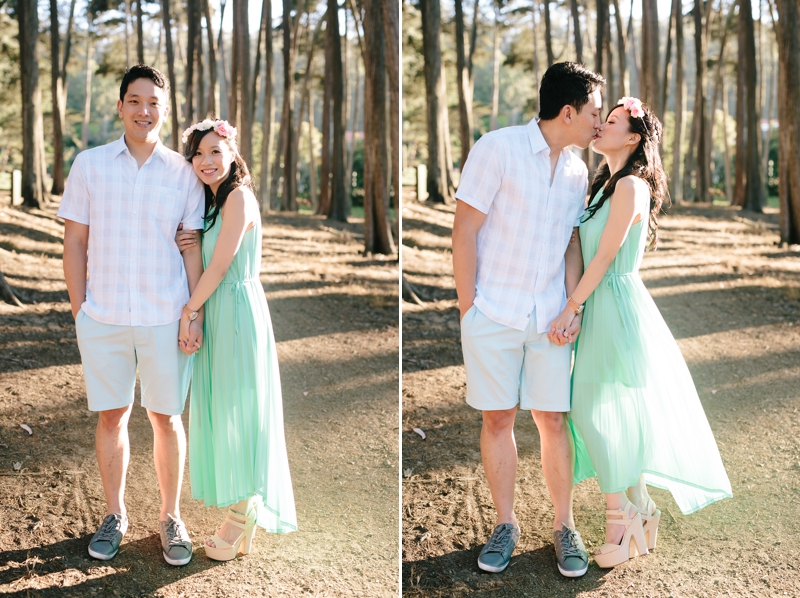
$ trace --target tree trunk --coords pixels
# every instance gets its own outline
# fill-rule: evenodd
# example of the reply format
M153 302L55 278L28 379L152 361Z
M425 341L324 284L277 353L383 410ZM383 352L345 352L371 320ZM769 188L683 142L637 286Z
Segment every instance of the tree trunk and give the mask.
M330 36L331 48L330 57L332 62L326 66L326 70L330 70L332 75L332 83L331 92L332 98L331 115L333 131L331 161L331 200L329 218L339 222L347 222L348 206L347 198L345 194L344 173L344 126L343 97L344 92L341 39L339 31L338 8L338 0L328 0L328 26L325 33ZM381 15L378 14L378 25L383 27ZM383 67L387 65L385 60ZM380 4L377 9L380 11Z
M576 62L583 64L583 54L582 31L579 14L578 0L570 0L570 8L573 25L576 56ZM642 1L646 2L649 0L644 0Z
M61 195L64 190L64 147L62 125L64 118L61 111L61 99L63 95L63 83L61 67L59 56L60 48L60 38L57 0L50 0L51 63L51 96L53 131L53 149L54 153L53 164L53 181L51 191L52 195Z
M228 72L228 67L225 54L224 28L220 25L217 41L217 47L219 54L219 60L218 62L221 76L219 78L220 83L219 102L219 117L225 119L230 119L229 93L230 87ZM221 0L220 5L220 23L223 23L225 8L228 0Z
M239 135L237 139L240 152L246 163L250 163L252 158L252 141L253 107L251 101L251 89L250 80L251 72L248 4L247 0L233 0L233 28L232 35L234 42L234 64L231 71L231 119L238 124Z
M143 16L142 0L136 0L137 35L137 62L140 64L145 64L144 51Z
M196 60L196 41L200 34L199 11L198 4L199 0L187 0L187 55L185 59L185 71L184 92L185 102L184 129L189 128L193 124L195 111L194 102L194 71Z
M663 71L663 76L660 82L660 93L658 108L658 114L665 116L667 109L667 101L669 89L670 67L672 63L671 59L672 41L672 32L674 28L674 21L676 17L676 12L681 11L681 5L673 0L671 4L669 19L667 23L666 34L667 32L666 46Z
M209 0L203 0L203 10L206 22L206 29L209 65L208 69L209 77L209 82L206 117L217 117L217 68L216 49L212 24L210 4ZM263 0L268 3L271 0Z
M544 13L545 33L545 44L547 57L548 67L552 65L555 61L555 59L552 44L552 34L550 10L550 0L543 0ZM475 0L477 6L478 0Z
M389 215L389 193L387 177L388 167L388 156L385 134L387 122L386 89L386 43L382 21L380 0L365 0L366 11L364 18L365 68L365 156L364 167L365 193L364 197L365 239L365 253L394 254L395 250Z
M196 69L195 78L197 82L196 87L197 108L196 115L198 121L203 120L206 116L207 112L205 86L207 79L204 70L204 55L202 21L202 5L199 4L201 0L195 0L198 4L196 8L197 12L197 17L196 63L195 67Z
M440 148L443 144L444 128L443 116L446 117L446 98L442 92L442 57L439 37L441 28L440 7L439 0L419 0L422 16L423 49L427 112L428 161L427 168L427 188L429 200L435 203L443 203L452 199L452 190L448 184L445 152ZM365 99L365 109L367 104Z
M399 92L400 70L399 31L399 5L397 0L383 0L381 4L384 33L387 44L386 60L390 101L389 110L390 116L389 120L391 151L391 184L393 203L395 214L399 216L399 201L402 190L402 186L400 178L400 161L401 157L400 140L400 99Z
M283 0L283 58L284 88L283 109L281 129L286 131L286 140L284 160L284 181L281 205L282 210L291 211L297 211L296 194L296 158L293 153L294 143L294 67L295 57L292 51L292 22L290 13L292 9L292 0Z
M271 14L266 12L267 2L262 1L262 8L260 24L257 36L255 59L253 70L251 98L251 105L255 108L257 100L259 87L261 54L262 41L266 35L266 30L270 27L271 19Z
M729 145L727 131L727 122L729 113L728 98L728 91L726 88L725 77L721 76L721 83L722 105L723 119L722 123L724 133L723 138L724 142L725 180L725 193L726 199L729 204L733 203L732 169Z
M472 116L469 77L467 69L464 37L463 0L455 0L456 61L459 115L459 134L461 149L460 166L462 172L472 145Z
M499 108L499 82L500 60L500 11L496 1L493 3L494 15L493 40L492 84L492 96L490 122L489 130L494 131L497 127L497 119ZM446 103L446 95L443 99Z
M707 146L711 142L708 138L708 129L706 121L706 45L703 33L703 0L695 0L693 11L695 34L695 61L696 73L695 96L693 111L693 128L695 135L696 168L694 202L709 202L709 187L710 169Z
M674 204L681 204L684 200L684 186L681 176L681 172L683 152L682 152L684 136L684 114L687 94L683 62L684 54L683 18L681 6L681 0L673 0L675 7L675 111L675 126L672 152L671 185L671 198Z
M312 213L316 213L318 201L316 173L316 160L314 148L314 133L315 129L314 118L314 104L313 91L309 90L308 124L309 164L309 195L310 205Z
M641 95L660 119L659 106L659 46L659 38L657 0L642 0L642 70Z
M332 42L326 26L325 49L325 62L326 66L323 84L322 125L322 144L320 186L320 195L318 213L322 215L328 216L331 209L330 176L331 166L330 162L331 154L331 102L333 83L331 69L327 67L331 62Z
M125 53L126 69L131 66L130 57L130 34L129 25L132 20L132 17L130 9L130 0L123 0L124 8L124 31Z
M799 8L796 0L777 0L777 7L780 19L778 29L779 83L778 116L780 124L779 131L779 190L780 212L779 227L781 243L800 244L800 146L796 143L800 132L800 104L796 100L796 94L800 86L800 21Z
M85 92L83 116L82 129L82 151L88 150L88 129L90 117L91 105L91 82L94 69L92 67L92 17L87 14L87 22L86 64L85 77Z
M19 44L20 82L22 101L22 114L23 156L21 192L24 206L39 207L48 201L50 195L45 188L45 183L42 156L44 150L43 127L38 57L38 16L36 0L20 0L17 5L17 14L19 25Z
M747 127L746 169L745 174L744 197L739 204L746 209L757 212L762 212L765 201L760 169L758 104L757 106L758 77L756 66L756 55L754 29L754 24L752 16L752 6L750 0L740 0L740 24L744 30L744 59L740 61L740 66L745 72Z
M625 33L619 7L619 0L612 0L615 14L615 24L617 32L617 49L618 69L619 73L618 80L618 88L617 92L618 98L626 97L628 86L627 79L628 75L627 68L627 53L625 37Z
M161 0L163 27L165 34L168 70L168 75L170 82L171 129L170 134L170 145L173 150L177 152L180 148L180 140L181 136L180 125L179 105L177 101L174 48L172 41L171 21L169 0Z
M268 25L265 30L264 54L265 68L265 79L264 84L265 92L262 122L263 123L262 134L261 159L259 194L262 214L266 215L270 208L269 157L273 132L272 121L273 117L274 97L272 88L273 82L273 64L271 14L271 0L263 0L264 4L263 10L267 17Z
M608 0L596 0L596 10L597 23L596 30L597 32L596 37L595 64L595 72L603 73L603 57L606 46L609 26L609 11Z

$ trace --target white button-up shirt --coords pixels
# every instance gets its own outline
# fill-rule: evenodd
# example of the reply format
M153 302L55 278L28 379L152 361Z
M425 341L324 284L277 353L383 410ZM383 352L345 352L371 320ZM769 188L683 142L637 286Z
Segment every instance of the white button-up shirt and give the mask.
M140 168L128 149L123 136L118 141L79 153L72 166L58 213L59 217L89 226L88 255L88 274L84 312L93 319L107 324L131 326L153 326L167 324L180 319L182 307L189 299L187 278L182 257L174 239L179 223L187 230L203 229L204 188L183 156L158 143L152 154Z
M567 149L561 151L551 185L550 150L535 119L527 125L503 128L484 135L474 146L464 167L456 198L487 215L477 237L477 268L475 306L493 321L524 331L535 308L537 332L546 332L566 303L565 278L565 254L573 228L579 224L584 211L588 185L588 170L583 161Z

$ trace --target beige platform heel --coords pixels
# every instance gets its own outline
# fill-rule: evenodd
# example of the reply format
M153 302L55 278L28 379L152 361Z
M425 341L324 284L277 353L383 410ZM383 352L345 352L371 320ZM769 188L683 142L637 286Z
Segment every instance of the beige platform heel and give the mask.
M204 547L206 555L213 560L222 561L234 560L240 552L245 555L249 554L252 547L252 543L256 530L257 510L255 504L247 515L243 515L229 507L226 517L228 523L242 530L235 540L229 544L219 536L218 531L210 540L215 544L215 548L204 543Z
M643 529L648 550L654 550L656 546L658 531L658 527L661 515L661 511L655 507L657 506L652 499L648 497L648 503L644 513L640 511Z
M623 509L606 510L607 518L606 525L621 525L626 529L619 544L606 543L601 548L599 552L594 555L595 561L600 568L609 568L617 566L639 555L648 554L642 523L642 517L633 504L629 502ZM618 516L620 518L613 518L607 516Z

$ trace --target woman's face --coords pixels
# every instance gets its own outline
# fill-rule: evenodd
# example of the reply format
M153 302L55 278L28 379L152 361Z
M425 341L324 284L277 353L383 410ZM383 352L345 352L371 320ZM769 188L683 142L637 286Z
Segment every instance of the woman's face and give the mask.
M599 154L604 155L625 149L627 147L633 147L639 142L640 136L630 131L629 112L620 105L611 111L608 116L606 122L601 125L592 146L594 151Z
M234 159L234 155L227 143L216 133L212 131L205 135L201 140L192 160L192 165L195 173L202 182L210 186L221 183L228 177Z

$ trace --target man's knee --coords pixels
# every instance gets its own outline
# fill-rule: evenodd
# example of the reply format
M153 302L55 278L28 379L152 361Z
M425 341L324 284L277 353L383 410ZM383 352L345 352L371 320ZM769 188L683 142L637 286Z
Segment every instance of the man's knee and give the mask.
M180 415L168 415L158 413L148 410L148 415L154 430L157 433L161 432L171 434L178 433L183 430L183 423Z
M109 432L126 428L132 406L122 408L106 410L98 412L98 426L104 430Z
M553 435L558 435L565 434L567 429L566 420L566 414L562 412L551 412L532 410L532 415L540 434Z
M487 411L482 411L483 419L483 427L485 431L493 435L502 435L513 430L517 408L507 410Z

